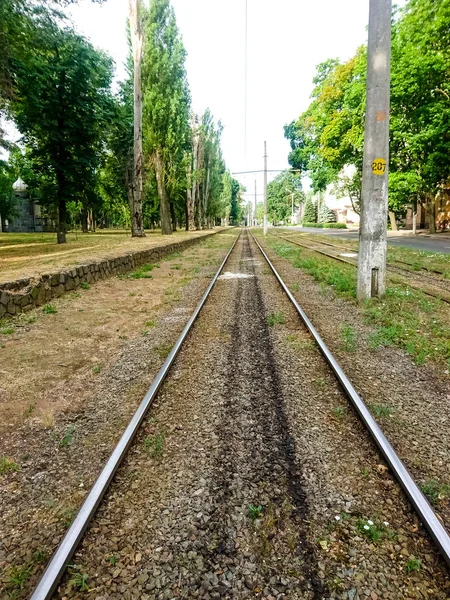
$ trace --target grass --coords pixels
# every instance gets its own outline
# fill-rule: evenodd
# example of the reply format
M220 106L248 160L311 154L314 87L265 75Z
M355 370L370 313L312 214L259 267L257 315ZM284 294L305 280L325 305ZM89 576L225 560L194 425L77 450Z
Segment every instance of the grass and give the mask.
M164 449L165 441L165 437L164 433L160 432L153 435L147 436L144 440L144 447L146 452L153 458L155 458L161 455Z
M439 506L440 502L446 500L450 499L450 485L441 483L435 480L431 479L420 485L421 491L425 494L431 503L435 506Z
M118 560L117 556L115 555L111 555L107 557L107 559L108 563L112 566L114 566L117 564Z
M375 523L369 519L359 519L357 525L358 530L365 536L374 542L378 542L385 536L387 531L384 525L380 526Z
M407 572L410 573L415 571L419 571L421 567L421 560L416 558L415 558L408 560L406 564Z
M339 419L344 417L346 414L346 407L344 407L338 406L340 407L333 408L332 411L335 417L339 418Z
M87 581L89 577L88 574L83 572L84 568L80 566L74 565L68 565L71 569L71 577L69 580L69 587L73 590L84 591L89 592L89 588L87 584Z
M76 429L75 425L69 425L66 429L63 436L58 444L62 447L67 447L73 444L74 432L75 434Z
M136 270L128 274L127 277L133 279L137 279L152 278L151 271L155 268L155 264L146 264L141 266Z
M92 373L94 374L98 374L100 373L102 369L101 365L94 365L92 368Z
M44 314L56 314L57 312L57 310L55 306L51 304L47 304L43 307L42 312L43 310Z
M375 416L380 417L392 417L395 412L395 409L387 405L381 404L371 404L370 407L371 411Z
M22 590L24 587L30 576L32 566L28 565L15 566L10 570L7 585L8 589L13 592L17 590ZM15 596L10 594L10 597L14 598Z
M370 299L359 306L365 323L373 328L367 343L372 351L391 346L397 346L406 351L417 365L432 362L441 366L446 370L450 369L450 314L446 305L437 299L431 299L419 290L411 289L404 285L390 284L388 279L387 295L382 299ZM266 243L278 254L286 259L294 266L303 270L310 275L326 289L332 288L336 295L352 302L356 302L356 269L346 264L336 264L333 260L323 256L318 256L310 251L290 245L271 236ZM351 334L348 330L342 333L344 346L349 341L352 348ZM450 262L450 259L442 258L442 262Z
M5 475L9 473L15 472L19 470L19 466L16 462L9 458L5 456L1 456L0 459L0 475Z
M263 515L263 509L261 505L255 506L257 505L250 504L248 507L248 513L250 518L254 521L261 518Z
M9 321L5 319L1 318L0 321L0 334L7 335L13 334L14 333L16 329L14 324Z
M88 282L82 282L80 287L85 290L89 290L91 286L90 285Z
M269 326L273 326L279 324L285 324L286 322L285 316L284 313L280 312L281 313L273 313L269 314L267 318L267 322Z
M36 408L36 402L31 402L25 410L24 413L24 418L28 418L32 416Z
M341 332L342 342L341 347L347 352L352 353L356 352L357 346L357 337L356 333L354 329L351 325L345 324L341 327Z
M160 345L155 347L155 351L157 352L159 357L162 359L166 359L170 353L172 349L172 345L168 344L162 344Z

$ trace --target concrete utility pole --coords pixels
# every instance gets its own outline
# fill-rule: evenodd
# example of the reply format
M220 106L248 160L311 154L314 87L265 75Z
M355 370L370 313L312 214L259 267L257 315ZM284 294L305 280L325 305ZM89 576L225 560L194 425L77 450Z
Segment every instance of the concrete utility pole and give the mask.
M257 222L257 183L255 179L254 184L254 220L253 224L256 228Z
M264 145L264 236L268 235L267 234L267 144L265 140Z
M366 99L365 134L361 211L360 220L360 242L359 247L357 296L360 301L372 297L383 296L385 292L388 198L389 128L391 30L392 0L370 0L369 17L368 52Z

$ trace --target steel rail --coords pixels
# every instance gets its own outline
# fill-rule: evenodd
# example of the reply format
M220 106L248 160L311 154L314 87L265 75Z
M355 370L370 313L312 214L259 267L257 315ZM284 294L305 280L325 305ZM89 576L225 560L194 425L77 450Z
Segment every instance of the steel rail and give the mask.
M446 303L450 304L450 295L447 294L447 289L444 289L442 294L438 291L443 287L439 284L446 283L442 280L435 280L429 283L435 287L427 288L409 281L406 284L413 289L418 290L427 295ZM329 253L322 249L302 243L298 241L287 238L287 237L269 232L274 237L317 253L340 262L348 264L355 268L359 267L357 263ZM411 271L406 270L391 264L392 263L387 263L388 269L393 271L398 274L398 270L411 276ZM401 272L399 276L406 277ZM320 244L323 242L313 242L312 243ZM405 284L403 280L399 282Z
M168 373L181 347L226 263L236 244L243 230L241 230L193 313L152 383L144 398L135 413L126 429L80 509L77 516L64 537L42 576L29 600L50 600L71 558L83 536L114 476L129 448L145 416Z
M369 411L338 363L328 348L304 311L298 303L253 234L249 232L284 291L294 306L297 312L313 337L326 361L332 369L342 388L354 407L361 420L374 440L394 475L406 494L415 510L442 554L450 568L450 537L447 531L438 518L428 501L422 493Z

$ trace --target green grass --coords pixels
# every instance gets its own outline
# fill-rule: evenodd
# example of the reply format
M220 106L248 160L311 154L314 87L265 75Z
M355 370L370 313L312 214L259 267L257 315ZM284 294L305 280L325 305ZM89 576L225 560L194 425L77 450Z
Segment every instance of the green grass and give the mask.
M94 374L98 374L100 373L102 369L101 365L94 365L92 368L92 373Z
M84 568L80 566L74 565L69 565L71 569L70 572L71 576L69 580L69 587L73 590L84 591L89 592L89 588L87 584L87 581L89 577L88 574L83 572Z
M416 558L415 558L408 560L406 564L407 572L410 573L415 571L419 571L421 567L421 560Z
M357 335L353 327L347 324L343 324L341 331L342 342L341 346L346 352L353 353L357 350Z
M446 484L442 484L436 480L430 479L420 486L421 491L425 494L431 503L435 506L439 506L440 502L450 499L450 485Z
M281 313L273 313L269 314L267 318L267 322L269 326L273 326L279 324L285 324L286 322L285 316L284 313L280 312Z
M45 314L53 314L57 313L57 310L55 306L51 304L46 304L42 309Z
M7 583L7 588L12 592L23 589L30 576L32 566L28 565L22 565L20 566L15 566L9 571L9 575ZM16 596L11 594L10 593L10 597L14 598Z
M371 404L370 407L371 411L375 416L380 417L391 417L395 413L395 409L389 406L382 404Z
M250 504L248 507L248 512L249 516L253 521L261 518L263 514L263 509L261 505L257 505Z
M24 413L24 418L28 418L32 416L34 412L36 407L36 403L35 402L31 402L25 410Z
M61 438L59 443L61 447L67 447L73 444L74 432L75 434L76 429L75 425L69 425L66 429L62 438Z
M157 265L151 264L146 264L141 266L137 269L129 274L127 278L136 279L152 278L151 272L155 267Z
M379 541L386 535L386 530L385 526L380 526L370 520L364 519L359 519L357 526L358 530L365 536L375 543Z
M339 406L332 409L332 412L335 417L339 418L343 418L346 414L346 407L343 407Z
M162 344L160 345L155 347L155 351L159 354L157 355L162 359L166 359L169 355L172 349L172 345L168 344Z
M164 449L165 441L165 437L164 433L160 432L153 435L147 436L144 440L144 447L146 452L153 458L155 458L161 455Z
M10 473L15 472L19 470L19 466L16 462L9 458L5 456L1 456L0 459L0 475L4 475Z
M91 286L90 285L88 282L82 282L80 287L85 290L89 290Z
M417 365L433 362L442 366L446 369L450 369L450 318L447 306L438 300L431 299L420 291L396 284L391 286L389 282L384 299L370 299L359 307L365 322L373 328L368 340L369 349L373 351L390 346L400 347L408 353ZM284 257L294 266L309 274L326 289L332 288L338 297L344 298L352 302L356 302L356 286L357 270L349 265L343 264L337 265L332 259L316 255L310 251L292 245L271 236L267 240L268 245L280 256ZM345 346L349 338L349 331L343 333Z

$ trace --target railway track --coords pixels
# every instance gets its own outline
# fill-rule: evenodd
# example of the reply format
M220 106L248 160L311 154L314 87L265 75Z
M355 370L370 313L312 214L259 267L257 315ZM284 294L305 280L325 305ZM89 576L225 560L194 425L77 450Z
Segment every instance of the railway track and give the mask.
M393 278L394 282L403 284L420 291L429 296L450 304L450 299L449 284L445 280L434 277L426 279L426 284L422 280L420 283L411 278L415 273L396 264L388 263L387 268L391 273L396 273L402 277ZM308 243L293 240L286 236L270 233L274 236L293 244L313 251L335 260L352 266L357 268L357 253L351 248L325 242L315 240L311 243L308 238ZM339 252L334 254L331 250L327 250L327 247L331 247L335 250L345 250L345 253Z
M298 392L302 394L302 405L308 402L307 379L293 386L298 368L287 360L288 377L280 375L277 337L269 328L285 318L282 312L267 313L268 308L286 307L287 299L293 315L301 318L296 326L307 342L312 337L328 367L318 366L317 357L309 356L301 370L312 375L319 369L331 369L336 381L329 383L331 394L345 393L445 560L450 564L450 537L335 359L255 238L244 232L237 238L185 327L49 564L30 600L46 600L52 597L81 542L86 553L95 555L97 546L91 541L81 541L101 505L101 515L94 528L96 534L124 513L117 497L130 502L129 491L108 497L106 504L119 503L116 509L102 505L102 500L123 460L142 462L141 452L132 444L145 422L150 406L162 394L170 412L177 401L184 407L172 429L181 428L187 441L176 440L166 468L159 462L152 466L162 479L161 489L175 487L186 501L178 504L172 492L164 501L167 507L163 514L178 515L176 523L177 534L168 556L181 552L180 560L194 559L199 581L189 577L189 565L170 570L167 578L174 577L177 594L157 597L193 597L216 598L273 597L258 582L256 576L277 581L272 587L287 586L287 593L278 597L301 598L323 598L324 590L314 560L315 552L308 543L308 503L305 490L305 477L300 466L301 439L291 420L298 409ZM270 567L272 556L266 546L277 535L271 531L263 535L266 511L274 530L282 525L280 548ZM254 535L258 537L257 547L263 556L261 573L248 558ZM248 537L240 536L239 530L248 519L241 509L246 505L255 524ZM214 343L205 341L200 322L193 326L202 311L209 337L218 338ZM374 454L370 443L361 442L354 456ZM194 336L198 355L192 359L183 348ZM215 372L205 378L195 370L200 362ZM216 329L221 318L230 326L225 333ZM162 534L167 543L167 516L163 519ZM316 419L314 413L306 413L304 425ZM211 506L203 499L209 486L211 494ZM112 525L109 536L117 535L121 527ZM134 558L134 567L144 559L139 551ZM214 451L205 448L212 440L218 440ZM202 417L193 413L193 406L203 408ZM303 451L308 452L313 439L307 438ZM242 554L243 564L237 566L236 554ZM191 487L184 489L187 484L178 480L188 477ZM149 578L146 574L138 583L145 586ZM317 401L316 392L311 394L312 408ZM205 473L197 483L195 470ZM106 543L104 535L97 545L102 549ZM153 549L157 556L163 549L159 546ZM126 465L136 474L137 465ZM169 374L176 379L164 383ZM146 509L152 515L152 507L147 502ZM332 443L340 445L339 435ZM191 429L196 435L188 440ZM182 593L184 579L187 592ZM144 523L152 531L152 523ZM286 295L281 295L278 284Z

